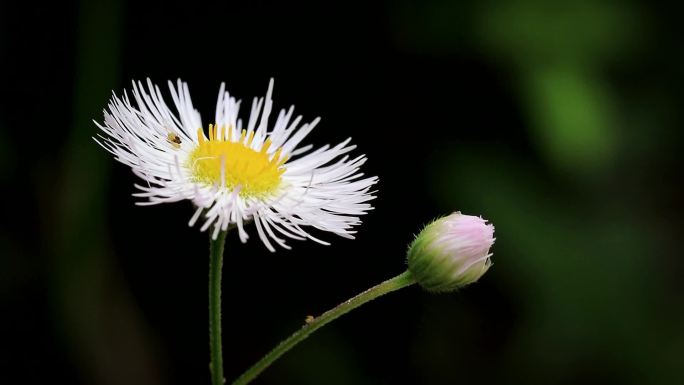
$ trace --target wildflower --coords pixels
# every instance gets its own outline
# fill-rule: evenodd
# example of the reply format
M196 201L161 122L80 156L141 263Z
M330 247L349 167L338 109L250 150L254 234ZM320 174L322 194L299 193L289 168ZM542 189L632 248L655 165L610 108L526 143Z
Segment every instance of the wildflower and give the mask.
M214 122L208 125L208 133L204 131L199 112L193 108L187 84L178 80L176 87L169 81L169 88L177 113L172 112L164 100L159 88L148 79L146 90L141 82L133 82L132 99L125 91L121 98L114 94L104 112L104 123L95 122L103 132L94 139L120 162L129 166L145 183L135 185L140 191L132 195L143 199L139 206L187 200L197 207L188 224L192 226L202 218L201 232L213 226L212 238L216 239L219 232L235 226L243 243L248 240L245 224L253 220L260 239L270 251L274 251L273 242L287 249L286 239L311 239L323 244L328 243L314 237L304 227L308 226L348 238L354 238L353 227L361 222L359 217L373 208L368 202L374 198L371 188L377 181L376 177L364 177L358 168L366 162L364 154L350 159L348 153L355 149L348 139L334 146L326 145L311 152L313 145L299 146L319 121L318 117L310 123L301 124L302 116L293 119L294 106L280 112L274 124L269 126L272 103L273 80L271 79L265 98L254 98L246 126L238 116L240 102L230 96L222 83L219 92Z

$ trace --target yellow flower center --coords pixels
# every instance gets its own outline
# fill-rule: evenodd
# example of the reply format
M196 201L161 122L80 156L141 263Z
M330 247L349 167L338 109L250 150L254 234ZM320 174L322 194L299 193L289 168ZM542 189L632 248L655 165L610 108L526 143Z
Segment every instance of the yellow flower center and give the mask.
M287 158L279 159L283 148L280 148L271 155L267 153L271 145L271 140L267 139L261 149L257 151L250 147L254 138L254 132L250 132L248 138L244 129L238 140L233 141L231 137L232 130L227 130L223 126L220 130L214 125L209 125L209 139L205 137L203 130L199 128L197 133L199 145L190 153L187 165L191 170L194 181L214 185L222 185L232 189L240 187L239 194L243 197L262 197L276 190L281 182L281 176L285 170L283 166Z

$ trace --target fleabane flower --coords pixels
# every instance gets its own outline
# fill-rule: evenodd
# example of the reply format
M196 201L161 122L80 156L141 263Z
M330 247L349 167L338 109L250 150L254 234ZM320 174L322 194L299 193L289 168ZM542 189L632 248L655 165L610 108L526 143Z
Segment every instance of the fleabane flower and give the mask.
M294 106L280 112L274 124L269 125L272 103L273 80L271 79L265 98L254 98L246 126L238 116L240 102L229 95L222 83L220 87L214 121L204 129L199 112L193 108L187 84L178 80L177 84L168 83L176 113L168 107L159 88L148 79L146 89L141 82L133 82L132 99L125 91L121 98L114 93L104 113L104 123L94 122L104 132L94 139L120 162L129 166L145 183L135 185L140 191L132 195L143 199L138 205L148 205L185 200L191 200L197 208L188 223L191 227L201 219L201 231L213 227L212 236L215 240L220 231L236 226L241 241L247 242L246 223L253 221L260 238L269 250L274 251L273 242L287 249L286 239L311 239L323 244L328 243L312 236L306 226L348 238L355 237L353 227L361 223L360 216L373 208L368 202L374 198L371 188L377 181L377 177L366 177L358 170L366 161L364 154L352 158L347 154L356 148L348 139L334 146L326 145L311 152L313 145L299 146L319 121L318 117L310 123L301 124L302 116L293 119Z
M491 266L491 256L490 249L494 242L494 227L485 220L477 216L463 215L459 211L447 216L436 220L425 227L419 234L410 246L408 253L408 269L419 284L429 291L442 292L451 291L477 281Z

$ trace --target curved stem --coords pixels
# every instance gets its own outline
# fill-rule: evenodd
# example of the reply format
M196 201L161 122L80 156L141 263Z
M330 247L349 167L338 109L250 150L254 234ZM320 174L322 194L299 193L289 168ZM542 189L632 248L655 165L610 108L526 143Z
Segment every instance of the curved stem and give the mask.
M242 385L247 384L253 380L262 372L285 353L302 341L315 331L344 314L378 297L388 293L410 285L416 282L409 272L407 271L399 275L383 282L344 302L332 309L313 319L307 319L307 323L299 330L283 341L270 352L233 382L233 385Z
M209 323L210 345L210 352L211 356L210 367L211 376L213 385L224 385L221 332L221 285L223 258L224 247L227 231L221 231L216 240L210 239L210 256L209 279Z

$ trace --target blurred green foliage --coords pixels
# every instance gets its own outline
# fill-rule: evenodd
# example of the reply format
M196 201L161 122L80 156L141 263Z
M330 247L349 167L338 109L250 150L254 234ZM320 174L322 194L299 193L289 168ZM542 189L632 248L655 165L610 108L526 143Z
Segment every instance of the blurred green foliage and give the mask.
M531 72L524 80L527 89L528 105L532 116L530 120L540 150L549 162L567 172L583 173L588 172L604 171L613 163L617 144L614 110L611 105L611 99L600 82L582 74L581 70L562 70L554 69Z
M615 60L617 55L623 57L632 53L638 45L644 43L643 37L648 19L635 4L628 2L617 3L613 2L584 0L569 2L549 2L540 0L479 1L473 12L475 36L486 50L506 56L522 67L546 65L563 65L573 67L585 67L598 66Z
M541 153L552 164L569 173L595 173L597 169L605 171L613 161L617 144L616 113L611 93L601 76L602 71L618 57L628 57L642 42L643 27L629 4L613 4L590 1L559 3L523 0L504 2L482 7L476 28L487 50L512 62L519 73L520 88L530 119L530 128Z
M107 247L109 242L104 221L105 202L109 176L108 160L93 142L93 112L102 110L101 102L116 85L120 74L119 63L122 22L122 5L119 1L110 0L94 3L82 0L79 5L77 75L75 79L73 105L73 121L65 148L55 196L43 197L46 211L54 211L54 230L46 233L45 242L55 246L51 249L53 268L51 292L55 314L60 321L57 325L58 331L67 343L73 360L79 363L86 381L101 384L154 384L160 381L152 350L151 336L141 323L139 312ZM59 202L54 206L53 198Z

